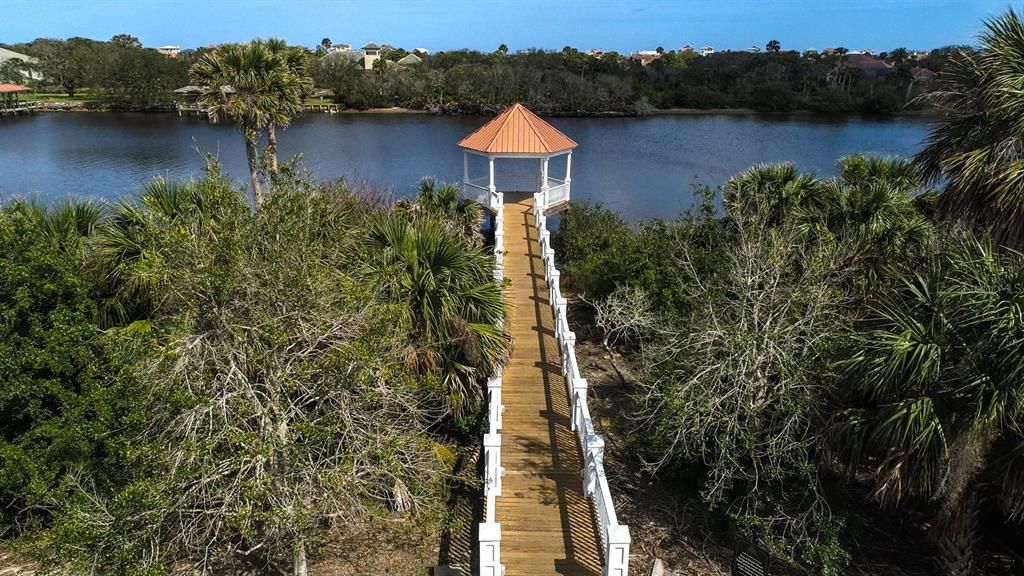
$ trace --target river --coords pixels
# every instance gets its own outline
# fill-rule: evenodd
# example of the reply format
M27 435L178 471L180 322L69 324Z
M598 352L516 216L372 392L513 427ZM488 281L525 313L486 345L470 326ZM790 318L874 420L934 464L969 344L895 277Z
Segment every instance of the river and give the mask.
M599 202L632 220L655 217L673 217L691 207L693 185L719 186L730 176L757 163L789 161L825 177L834 173L837 158L854 152L911 155L918 151L928 131L927 121L920 117L868 118L854 116L824 119L810 116L678 115L615 119L554 118L549 121L579 143L572 162L573 198ZM48 201L70 196L114 199L135 193L143 182L156 176L187 178L198 175L203 162L200 150L216 155L229 173L243 183L247 177L241 136L233 126L162 114L92 113L54 113L0 119L0 203L16 197L36 196ZM485 122L487 118L410 115L361 114L357 115L311 115L299 118L279 136L282 159L302 153L301 165L317 178L347 178L365 182L398 195L409 195L424 175L447 181L462 180L462 155L455 143ZM535 167L518 162L505 165L504 169L522 173Z

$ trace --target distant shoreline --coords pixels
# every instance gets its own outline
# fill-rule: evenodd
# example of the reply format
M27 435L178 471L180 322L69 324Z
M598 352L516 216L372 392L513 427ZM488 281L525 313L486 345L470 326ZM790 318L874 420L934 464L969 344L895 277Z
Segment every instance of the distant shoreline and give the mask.
M912 110L872 114L858 111L828 113L808 110L795 110L784 112L770 112L760 111L750 108L667 108L650 110L643 114L632 114L618 111L540 114L547 117L580 118L639 118L659 116L753 116L776 117L796 116L807 117L835 117L858 116L892 117L925 116L931 115L928 110ZM90 103L81 104L53 103L37 111L42 112L141 113L160 113L175 114L177 109L166 106L146 108L122 108ZM331 113L313 110L305 111L308 114L349 115L425 115L448 116L473 116L488 117L493 114L449 113L440 113L429 110L400 107L362 109L348 108Z

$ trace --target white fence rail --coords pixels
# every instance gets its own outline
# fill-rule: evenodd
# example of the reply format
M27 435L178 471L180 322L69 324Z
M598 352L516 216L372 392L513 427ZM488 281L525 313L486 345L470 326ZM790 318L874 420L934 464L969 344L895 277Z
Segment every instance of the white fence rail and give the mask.
M502 416L504 409L502 402L502 372L500 367L493 376L489 378L487 384L489 428L483 439L485 509L483 521L478 526L479 558L479 575L484 576L503 576L505 567L501 564L501 526L496 517L496 498L501 495L502 477L505 471L501 464L501 440ZM497 193L496 201L494 254L496 263L494 271L495 280L500 281L504 278L503 267L505 249L503 236L504 224L503 194Z
M576 432L584 457L583 485L584 492L590 500L598 527L604 556L604 576L628 576L630 537L629 527L618 522L603 465L604 442L602 437L595 432L587 401L587 380L582 378L575 352L575 334L570 330L567 318L567 304L560 291L560 274L555 265L555 259L543 209L550 198L544 198L543 192L534 195L534 207L535 221L546 278L549 286L549 300L552 306L555 320L555 334L559 344L562 373L569 388L571 403L571 427Z

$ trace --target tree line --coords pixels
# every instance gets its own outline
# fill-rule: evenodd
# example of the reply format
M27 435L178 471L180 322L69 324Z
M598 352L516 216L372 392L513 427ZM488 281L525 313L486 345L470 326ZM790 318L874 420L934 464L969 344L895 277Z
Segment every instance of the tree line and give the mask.
M410 53L400 48L384 52L371 71L363 69L362 63L319 46L314 51L298 46L305 74L342 106L358 109L396 106L452 114L492 114L517 101L548 114L645 114L660 108L747 108L766 112L809 111L887 113L923 107L917 96L929 90L929 83L911 75L914 66L940 73L947 58L959 48L940 48L915 61L903 47L879 55L879 59L892 65L891 72L875 76L850 65L848 53L842 48L825 53L786 51L769 42L765 52L721 52L702 57L691 51L663 51L648 65L610 51L595 57L568 46L559 51L531 49L512 54L504 44L491 53L467 50L418 55L422 63L398 66L397 61ZM173 90L188 83L188 68L213 49L183 50L176 58L164 57L129 35L119 35L106 42L74 37L67 40L40 39L7 47L38 59L33 70L40 75L39 88L53 88L72 96L85 89L104 96L115 106L156 107L174 102ZM12 60L0 74L8 81L24 81L23 64Z
M705 504L725 518L742 537L755 539L798 570L828 575L845 573L864 539L879 531L893 539L878 511L894 511L902 525L928 538L912 555L915 569L927 565L943 576L1006 572L983 552L994 537L1019 556L1019 542L998 535L1018 532L1024 509L1024 329L1020 173L1013 153L1024 112L1013 88L1023 80L1016 57L1024 47L1024 21L1011 10L986 24L980 50L953 55L932 99L942 111L924 149L913 160L855 155L838 160L838 176L823 179L789 164L756 166L730 179L721 190L721 213L709 189L702 208L674 222L650 221L633 228L605 208L575 204L563 215L555 243L568 284L592 303L604 345L631 358L636 370L629 388L630 451L650 474L670 479L674 486L695 486Z

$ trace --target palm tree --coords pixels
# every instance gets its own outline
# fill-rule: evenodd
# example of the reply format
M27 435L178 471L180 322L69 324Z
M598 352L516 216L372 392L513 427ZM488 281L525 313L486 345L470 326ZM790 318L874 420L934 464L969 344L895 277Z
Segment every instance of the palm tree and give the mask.
M768 225L777 224L796 210L818 210L824 206L823 189L822 182L810 174L800 172L793 163L763 164L757 165L729 179L723 188L723 201L728 215L735 219L757 218L761 222Z
M439 183L433 178L424 178L419 185L419 190L416 200L416 206L423 214L449 223L452 228L461 234L472 246L479 246L483 239L480 233L479 225L483 210L481 204L475 201L462 197L458 185L450 183Z
M443 221L430 217L412 220L399 211L378 217L370 223L368 243L371 273L383 285L390 299L401 306L411 328L407 362L416 373L437 377L448 411L459 416L481 398L480 379L489 375L508 357L509 336L500 325L506 316L501 285L492 278L493 258L482 249L468 247L461 237Z
M247 160L252 184L254 209L258 209L263 200L259 177L258 143L260 132L271 124L286 126L299 105L295 100L301 92L302 82L295 77L284 57L271 51L266 42L255 40L243 45L227 44L206 53L190 70L191 80L204 88L199 100L207 106L212 119L229 118L237 123L245 139Z
M969 221L991 229L998 242L1013 247L1024 245L1024 117L1024 99L1020 98L1020 86L1024 84L1024 70L1019 66L1024 48L1024 23L1016 12L1011 9L996 18L986 21L978 53L963 48L950 58L937 79L937 89L920 97L935 109L937 119L922 151L916 155L915 161L923 177L930 183L945 184L938 207L948 216Z
M853 473L869 473L874 485L874 496L883 503L896 505L909 498L928 499L936 503L931 532L940 548L939 565L944 575L963 576L970 574L979 502L989 497L998 501L1009 518L1019 521L1024 514L1024 435L1019 423L1024 415L1024 306L1024 268L1018 255L1009 263L993 251L992 245L963 233L948 252L938 255L923 273L908 268L866 322L866 329L853 336L851 358L839 364L846 378L844 402L853 407L839 413L832 435L832 447Z
M311 93L313 86L311 77L307 74L305 54L302 49L295 47L289 47L285 41L277 38L271 38L264 43L272 54L281 59L289 72L289 82L281 86L282 92L279 96L279 104L285 114L283 122L279 122L280 118L270 118L266 126L267 142L267 151L271 172L277 173L278 169L277 142L276 129L280 123L280 128L287 128L291 117L301 113L303 99Z
M884 274L884 269L898 259L913 257L920 254L931 235L932 225L927 215L927 209L934 200L934 193L926 191L910 159L856 154L842 158L839 163L839 177L828 184L830 191L826 195L830 204L825 218L827 228L844 243L848 265L862 270L869 286L875 285Z

